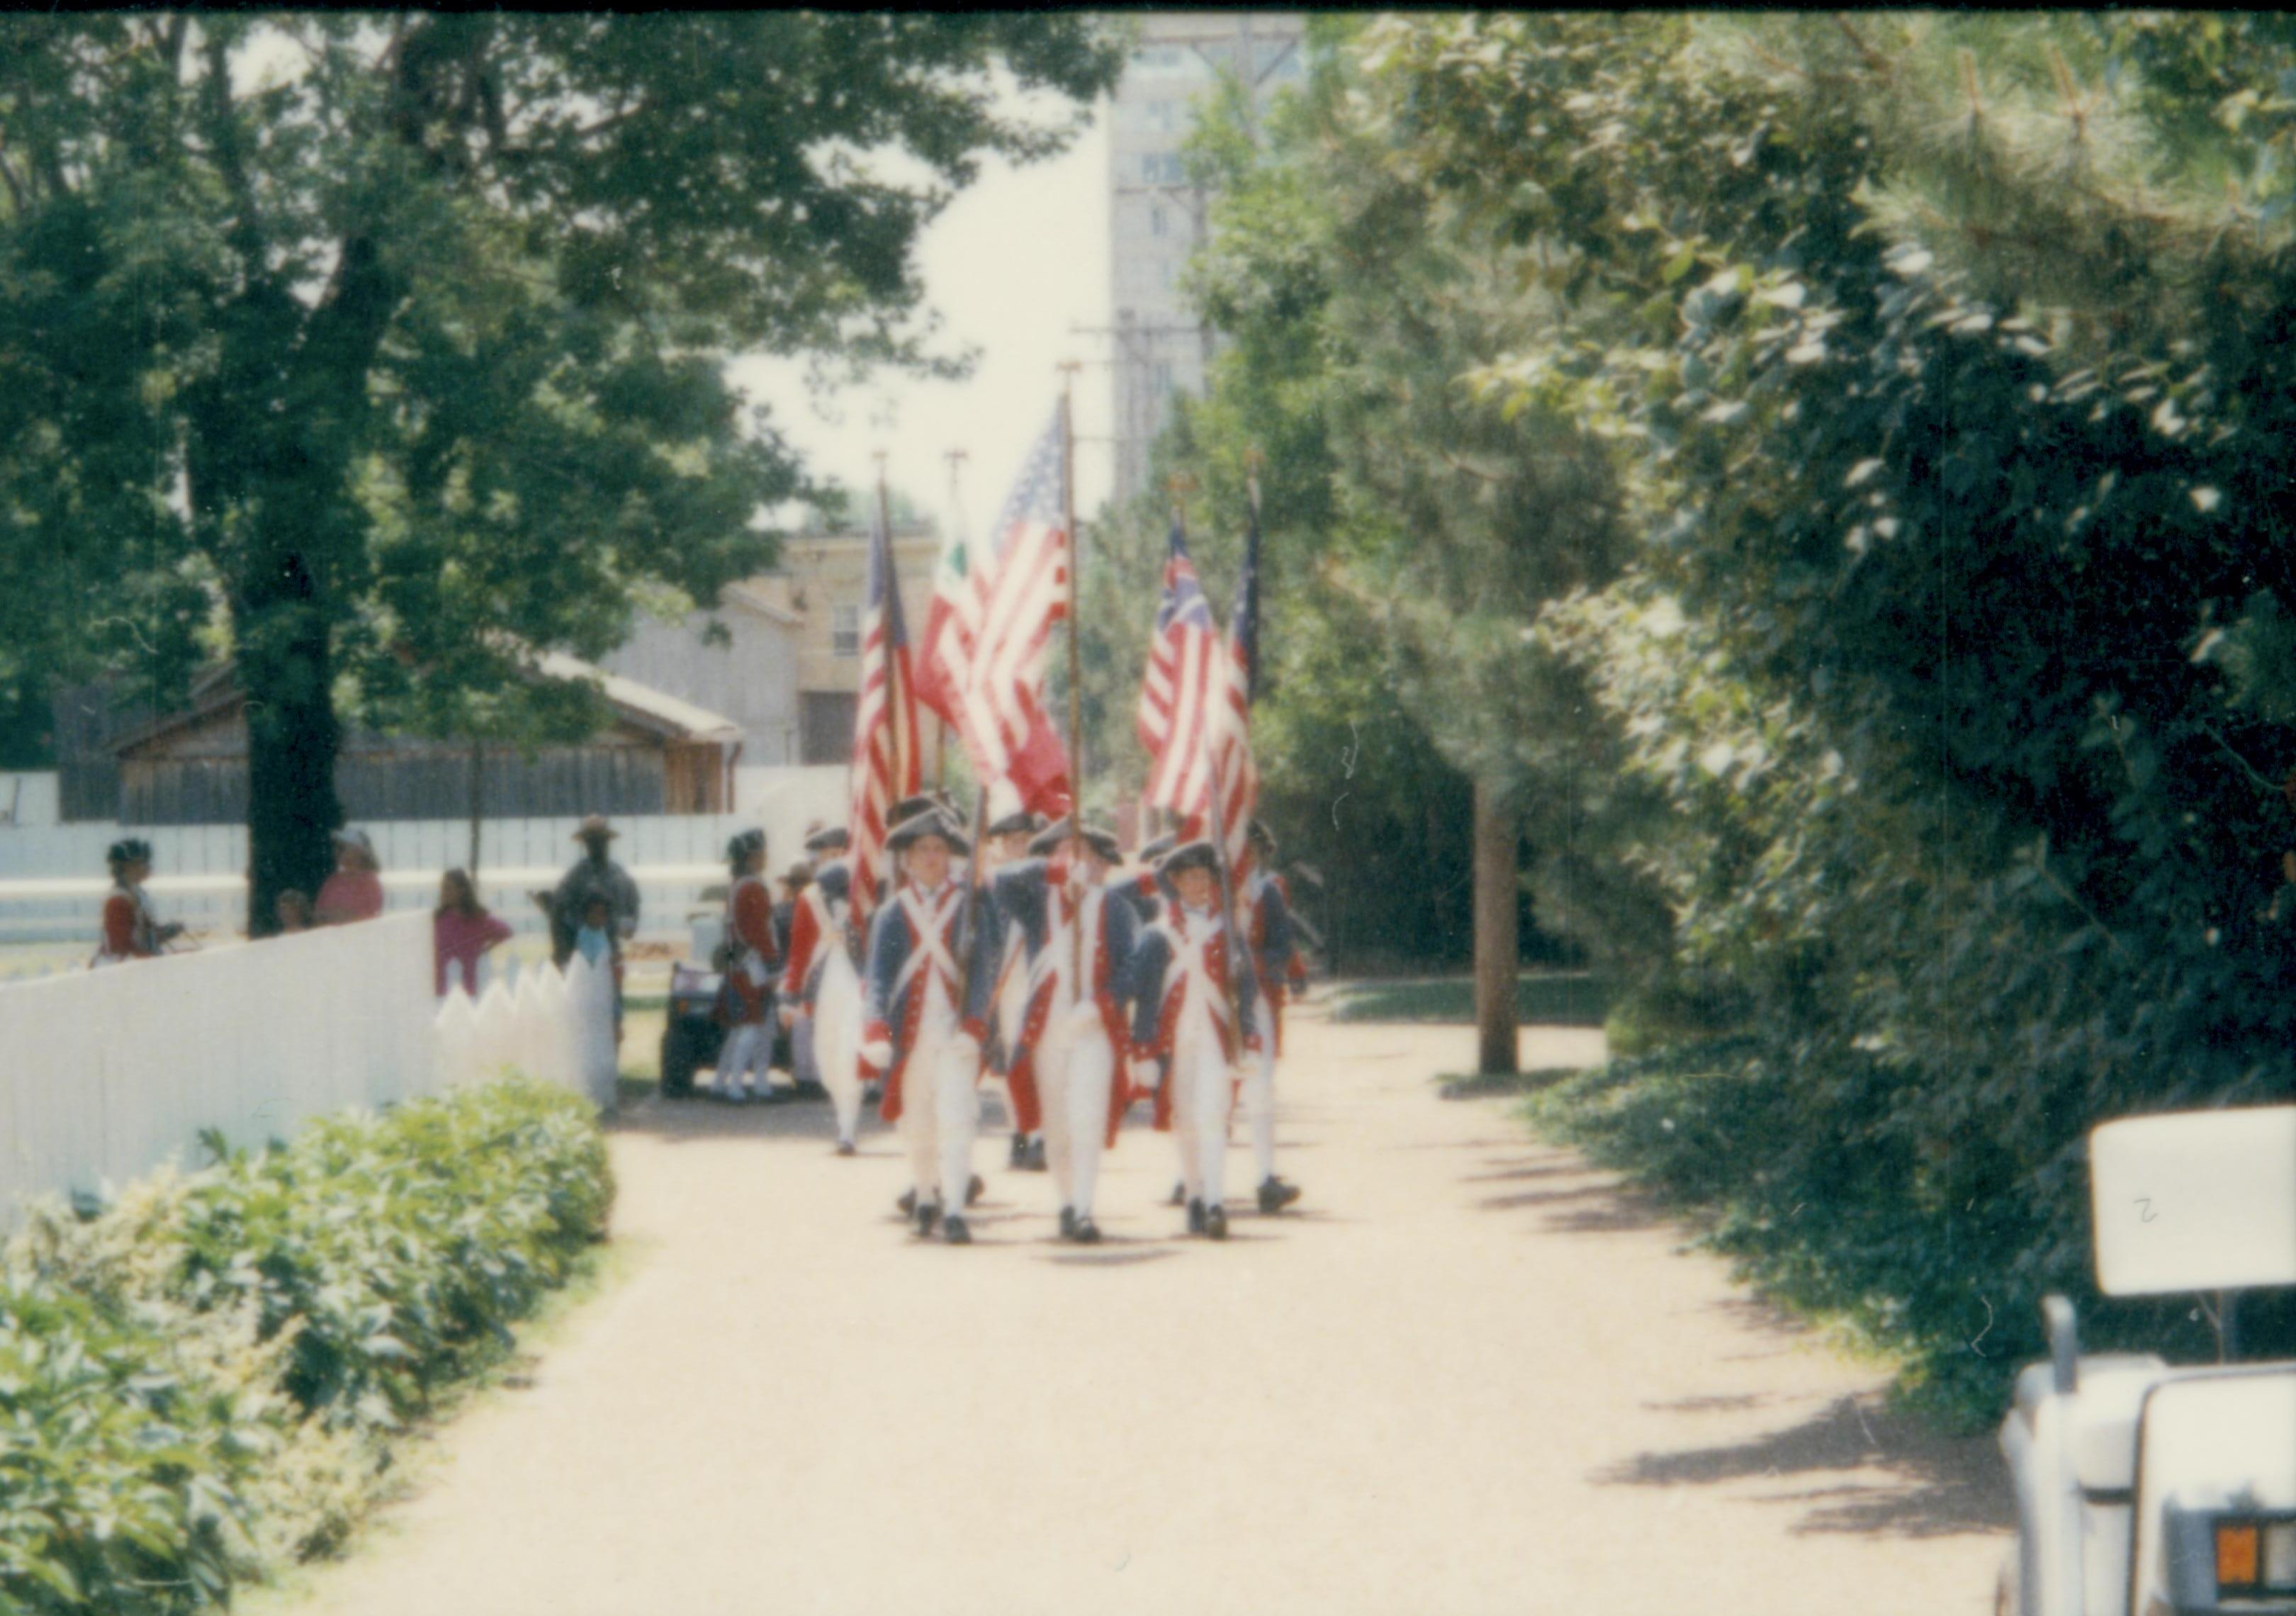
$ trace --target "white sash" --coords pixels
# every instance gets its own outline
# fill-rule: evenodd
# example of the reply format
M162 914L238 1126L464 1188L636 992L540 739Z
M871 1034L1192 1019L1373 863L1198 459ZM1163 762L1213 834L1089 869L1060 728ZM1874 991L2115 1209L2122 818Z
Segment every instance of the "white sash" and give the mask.
M960 977L950 950L947 927L964 898L964 889L952 882L947 884L938 903L931 901L914 884L903 886L897 896L912 931L914 946L898 972L887 1002L896 1004L922 971L931 969L922 988L929 996L933 980L939 980L953 1008L958 1004Z

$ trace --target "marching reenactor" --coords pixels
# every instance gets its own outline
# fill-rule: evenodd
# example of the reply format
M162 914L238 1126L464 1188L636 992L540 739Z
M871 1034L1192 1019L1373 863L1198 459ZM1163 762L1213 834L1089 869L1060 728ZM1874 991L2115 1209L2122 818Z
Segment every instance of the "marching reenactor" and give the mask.
M101 944L89 961L91 968L157 956L164 951L164 945L184 931L180 923L159 923L152 916L143 884L151 874L152 849L142 839L130 838L113 842L107 850L107 862L114 884L102 906Z
M1012 1170L1045 1170L1046 1161L1042 1106L1031 1066L1015 1047L1028 994L1024 946L1018 931L1008 919L1002 923L986 1061L989 1071L1004 1082L1013 1127L1007 1164ZM1025 809L1015 810L986 825L980 861L983 874L992 883L997 871L1028 857L1029 840L1045 827L1041 817Z
M1254 818L1248 830L1254 855L1239 892L1237 923L1250 956L1259 995L1256 1020L1266 1034L1261 1048L1250 1060L1240 1098L1250 1135L1258 1179L1257 1200L1262 1214L1275 1214L1299 1199L1300 1190L1278 1177L1275 1169L1275 1105L1273 1093L1275 1064L1282 1053L1283 1020L1287 990L1305 980L1305 968L1295 943L1286 887L1273 868L1276 851L1275 839L1263 822Z
M953 860L971 851L966 839L941 811L930 808L894 824L886 840L906 877L872 919L865 958L864 1060L885 1075L881 1115L898 1127L910 1157L912 1185L906 1200L920 1235L930 1235L938 1225L950 1244L970 1243L964 1210L971 1196L971 1159L979 1112L976 1090L998 936L992 912L968 915L974 894L953 871Z
M850 941L849 866L842 859L850 840L842 828L816 830L804 843L815 867L793 909L781 988L781 1018L790 1030L792 1069L801 1090L808 1081L817 1083L828 1091L835 1112L839 1155L855 1155L862 1090L858 1062L860 1002Z
M1199 840L1178 845L1163 857L1160 870L1170 896L1158 921L1138 940L1133 961L1133 984L1136 996L1132 1042L1134 1082L1156 1093L1156 1127L1174 1131L1180 1148L1188 1233L1219 1240L1227 1235L1224 1196L1226 1133L1236 1086L1244 1074L1246 1059L1260 1048L1257 991L1248 950L1233 957L1229 917L1221 912L1218 882L1218 856L1213 842Z
M771 895L762 874L766 860L766 837L761 830L742 831L729 841L727 852L733 880L726 902L726 964L720 1006L728 1034L717 1067L717 1089L720 1097L742 1102L777 1098L768 1069L772 1048L772 1005L779 957L773 930Z
M1039 833L1027 846L1029 857L999 871L995 879L996 908L1021 935L1026 986L1025 1009L1015 1046L1015 1073L1026 1073L1041 1101L1051 1169L1061 1197L1060 1235L1088 1244L1101 1238L1093 1213L1101 1150L1111 1144L1130 1094L1119 1072L1130 1045L1126 1001L1137 933L1133 906L1108 879L1121 855L1112 833L1095 826L1078 826L1073 837L1064 820Z
M1135 912L1138 931L1144 931L1157 922L1165 906L1165 890L1159 865L1177 844L1177 836L1167 833L1145 843L1136 855L1142 869L1119 884L1119 890L1129 901ZM1186 1205L1185 1171L1176 1180L1167 1202L1176 1209ZM1146 1093L1144 1087L1136 1092Z

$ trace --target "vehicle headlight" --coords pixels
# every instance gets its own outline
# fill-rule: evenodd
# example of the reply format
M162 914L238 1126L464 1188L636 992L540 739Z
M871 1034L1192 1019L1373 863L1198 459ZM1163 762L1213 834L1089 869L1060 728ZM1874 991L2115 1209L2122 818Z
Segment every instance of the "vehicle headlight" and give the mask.
M2259 1527L2253 1521L2219 1520L2215 1523L2214 1535L2217 1584L2221 1591L2246 1590L2260 1586Z

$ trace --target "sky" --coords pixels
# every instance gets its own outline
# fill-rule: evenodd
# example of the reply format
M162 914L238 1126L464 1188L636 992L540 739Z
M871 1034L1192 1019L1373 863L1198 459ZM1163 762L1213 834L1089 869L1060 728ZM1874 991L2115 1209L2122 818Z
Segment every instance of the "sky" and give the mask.
M758 403L765 404L816 472L858 489L873 484L873 454L886 453L888 481L938 516L948 516L949 450L967 452L960 469L964 511L976 534L992 521L1035 439L1047 425L1063 379L1057 367L1065 359L1085 362L1073 379L1078 508L1088 514L1104 499L1114 478L1107 435L1111 413L1107 340L1071 331L1110 324L1108 147L1104 119L1098 118L1061 156L1021 168L992 160L922 236L918 258L929 303L942 315L944 345L980 350L974 374L956 384L890 375L832 397L829 418L808 395L800 367L762 360L736 361L729 373Z
M942 351L979 350L975 373L964 382L931 381L889 374L817 400L805 383L802 365L757 357L734 360L728 373L755 404L763 404L815 473L857 490L873 487L875 453L885 452L889 482L939 519L949 517L950 450L967 452L960 470L964 513L976 534L993 520L1036 438L1048 422L1063 379L1056 367L1065 359L1085 362L1074 377L1078 510L1089 514L1104 500L1114 477L1106 436L1111 414L1107 339L1072 332L1111 324L1105 100L1089 126L1059 157L1021 167L993 159L921 236L918 258L928 305L942 314ZM299 49L278 33L257 33L232 64L237 91L299 75L304 64ZM1008 91L1007 111L1041 114L1051 103Z

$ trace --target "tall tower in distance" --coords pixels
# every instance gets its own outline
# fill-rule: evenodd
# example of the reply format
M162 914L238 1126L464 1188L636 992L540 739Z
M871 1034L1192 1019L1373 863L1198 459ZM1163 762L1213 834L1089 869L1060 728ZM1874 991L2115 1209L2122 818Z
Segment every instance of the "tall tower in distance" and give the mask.
M1113 498L1124 503L1142 491L1151 444L1169 416L1169 400L1177 391L1201 395L1214 347L1213 333L1187 304L1180 284L1188 258L1206 232L1209 195L1185 174L1181 152L1200 100L1208 103L1226 73L1250 86L1255 119L1276 90L1304 79L1305 17L1299 12L1205 12L1140 14L1138 41L1110 107L1111 413L1114 456Z

